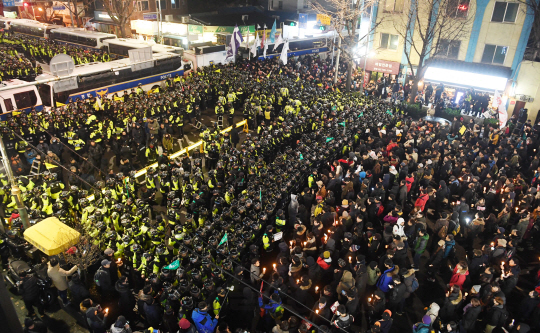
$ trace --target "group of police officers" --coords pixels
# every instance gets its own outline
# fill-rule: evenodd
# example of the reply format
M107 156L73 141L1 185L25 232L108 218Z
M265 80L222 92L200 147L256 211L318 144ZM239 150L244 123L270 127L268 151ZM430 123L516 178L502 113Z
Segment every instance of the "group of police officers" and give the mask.
M91 156L100 147L102 153L107 145L121 158L123 146L129 148L128 155L139 155L142 166L158 162L158 168L151 167L141 176L133 170L109 174L90 188L64 184L58 167L37 177L20 176L18 180L30 217L36 221L47 216L54 216L82 231L84 236L103 250L110 247L123 262L122 273L130 278L136 291L151 283L153 292L162 290L161 299L165 309L171 308L181 317L190 313L199 300L208 300L212 308L220 310L228 301L234 309L234 300L242 297L241 272L236 268L249 266L252 259L274 250L274 232L288 230L284 212L292 194L307 186L315 187L314 171L323 163L330 162L352 150L359 143L370 123L391 122L394 116L377 102L355 95L324 90L321 84L296 73L293 67L268 62L242 63L207 67L186 76L168 79L164 88L156 88L148 92L139 87L108 97L71 100L68 104L46 112L15 113L4 125L2 135L10 155L23 154L29 147L40 147L38 154L46 154L44 142L64 146L73 150L73 156L92 160ZM162 138L168 134L182 137L184 122L197 123L200 112L214 104L217 117L227 114L232 125L235 108L241 108L251 131L239 147L225 134L219 132L219 118L214 128L202 128L202 154L170 160L157 152ZM4 178L1 201L7 215L17 207ZM285 69L285 74L270 79L259 71L270 72L277 68ZM239 286L226 299L222 287ZM12 230L23 228L18 218L12 221ZM307 57L299 61L309 66L315 64L313 58ZM177 269L165 268L175 260L181 261ZM167 208L163 215L155 206L159 203ZM156 134L150 118L160 124ZM208 173L204 175L203 159Z

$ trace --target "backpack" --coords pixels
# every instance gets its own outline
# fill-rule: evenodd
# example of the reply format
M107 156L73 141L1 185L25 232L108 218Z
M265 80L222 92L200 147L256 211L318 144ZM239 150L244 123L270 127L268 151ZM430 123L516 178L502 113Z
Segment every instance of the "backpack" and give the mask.
M96 286L100 287L100 278L102 271L101 269L98 269L95 274L94 277L94 279Z
M411 287L411 293L415 292L418 288L419 287L419 283L416 277L415 277L412 282Z
M445 239L447 235L448 229L449 228L445 225L443 225L441 229L440 229L438 233L438 237L441 239Z
M461 226L460 224L455 222L456 221L450 220L449 223L448 231L454 235L454 236L456 235L460 232Z

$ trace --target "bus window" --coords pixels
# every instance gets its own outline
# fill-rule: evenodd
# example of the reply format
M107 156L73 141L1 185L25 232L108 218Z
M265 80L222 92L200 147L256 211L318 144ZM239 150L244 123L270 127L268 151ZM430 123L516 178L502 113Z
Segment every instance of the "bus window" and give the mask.
M42 85L38 85L38 92L44 105L50 107L52 107L51 98L51 87L47 84L40 84Z
M11 98L6 98L8 99L3 99L3 100L5 107L6 112L12 111L14 109L13 104Z
M32 90L14 94L15 104L16 102L17 109L22 109L35 106L37 102L37 97L34 91Z

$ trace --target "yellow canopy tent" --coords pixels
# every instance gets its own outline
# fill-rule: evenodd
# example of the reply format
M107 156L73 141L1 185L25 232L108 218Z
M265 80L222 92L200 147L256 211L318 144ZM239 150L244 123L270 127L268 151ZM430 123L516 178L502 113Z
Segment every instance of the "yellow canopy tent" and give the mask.
M24 233L24 239L49 256L58 254L66 250L71 246L75 244L79 241L80 233L61 222L57 217L49 217L29 228Z

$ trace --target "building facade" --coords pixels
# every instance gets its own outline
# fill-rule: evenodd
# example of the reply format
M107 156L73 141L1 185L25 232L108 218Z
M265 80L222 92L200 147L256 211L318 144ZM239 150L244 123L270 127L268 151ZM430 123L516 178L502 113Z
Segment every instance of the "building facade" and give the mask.
M510 115L515 105L515 96L519 89L519 80L525 75L520 75L521 65L534 19L534 16L525 4L513 1L495 0L427 0L426 3L434 3L437 7L434 15L443 11L449 12L456 11L452 19L464 21L460 35L454 40L434 40L438 48L431 47L432 51L427 57L432 56L429 62L430 66L426 71L425 81L456 87L456 91L473 88L477 90L492 93L498 92L508 100L508 110ZM380 0L362 19L363 31L372 31L367 39L367 53L370 61L366 61L366 70L373 72L365 78L376 79L384 73L405 82L418 63L420 57L410 48L422 44L417 42L421 38L418 26L427 25L429 16L421 12L422 0ZM375 72L375 65L394 68L392 72ZM413 67L411 70L406 54L410 54ZM406 29L406 35L411 37L404 38L404 32L396 29ZM421 1L418 8L415 1ZM411 17L418 18L412 23ZM416 42L408 42L410 38Z

